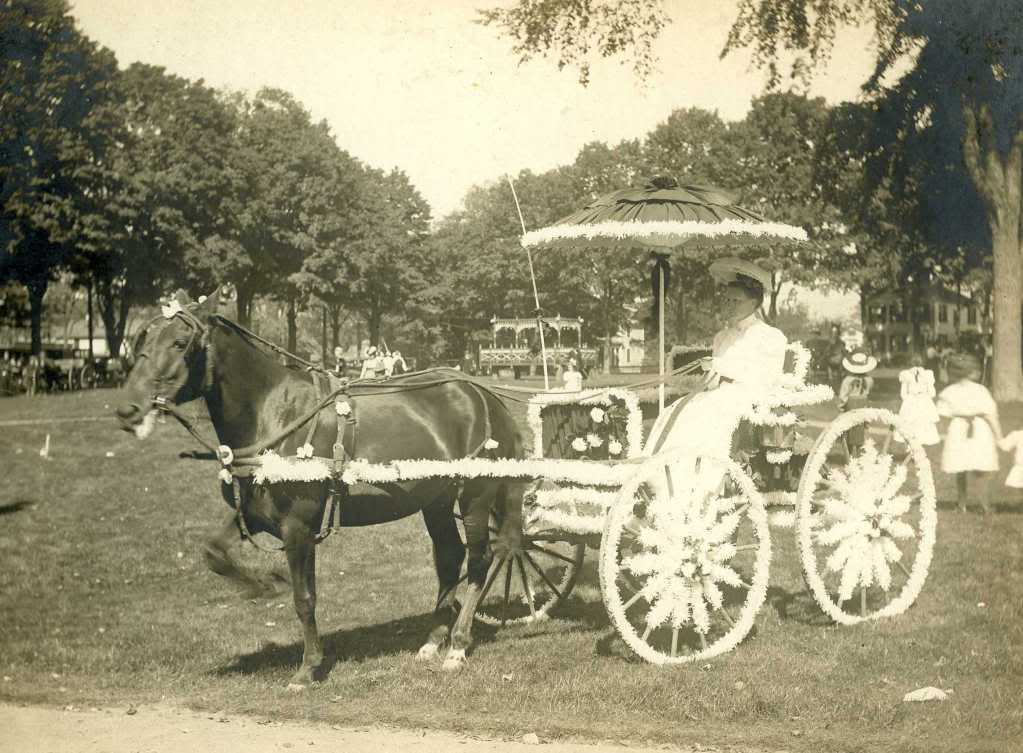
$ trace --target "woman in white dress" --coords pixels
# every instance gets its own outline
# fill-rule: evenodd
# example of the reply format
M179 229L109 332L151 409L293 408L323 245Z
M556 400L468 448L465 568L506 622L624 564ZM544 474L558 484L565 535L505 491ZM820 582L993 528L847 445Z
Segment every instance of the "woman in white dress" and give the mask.
M938 395L937 408L939 414L950 418L941 460L942 471L956 475L959 512L966 510L968 474L975 473L982 477L988 477L982 502L984 513L989 512L992 491L991 477L999 468L998 444L1003 438L996 404L990 392L977 381L980 377L980 364L977 358L969 354L957 354L948 359L949 376L953 382Z
M899 377L902 403L898 414L913 427L917 438L925 445L934 445L940 442L937 426L939 416L934 400L936 393L934 372L923 367L923 358L918 354L914 354L911 361L911 368L901 371ZM897 441L902 441L901 437L896 436Z
M771 284L771 274L753 263L736 258L723 258L712 263L709 271L716 281L724 286L720 298L720 306L727 325L714 337L713 356L704 363L706 374L701 387L674 403L658 417L644 448L645 456L668 450L710 454L724 458L730 457L733 437L741 419L783 373L787 344L786 335L765 321L761 312L765 291Z

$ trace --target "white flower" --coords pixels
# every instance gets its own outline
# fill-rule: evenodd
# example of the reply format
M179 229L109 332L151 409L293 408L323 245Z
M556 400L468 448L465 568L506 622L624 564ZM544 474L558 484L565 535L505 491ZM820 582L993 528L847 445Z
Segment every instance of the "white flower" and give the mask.
M778 465L788 463L792 456L792 451L787 449L781 449L777 450L769 450L765 452L768 463Z
M342 401L338 400L340 401L336 401L335 406L337 414L341 416L347 416L351 415L352 411L351 405L346 401Z
M217 457L223 466L228 466L233 462L234 458L232 449L226 445L219 445L216 452Z
M576 437L572 442L572 448L578 452L584 452L587 448L587 444L586 440L582 437Z
M483 445L485 450L493 450L499 447L499 442L491 438L488 438Z
M594 407L590 412L590 416L594 423L600 423L604 420L605 416L605 411L599 407Z
M610 455L620 455L623 450L623 446L618 440L614 439L610 439L608 443L608 451Z
M603 444L603 440L600 436L595 433L588 433L586 439L589 445L593 447L599 447Z
M226 468L222 468L218 474L220 479L222 483L230 485L233 481L233 477L230 471Z
M309 443L307 443L297 448L296 452L296 456L300 458L313 458L313 446Z

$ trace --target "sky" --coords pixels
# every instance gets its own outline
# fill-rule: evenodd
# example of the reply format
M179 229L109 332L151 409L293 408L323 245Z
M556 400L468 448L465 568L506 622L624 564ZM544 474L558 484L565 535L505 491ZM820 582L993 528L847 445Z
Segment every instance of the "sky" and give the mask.
M748 54L734 52L722 61L719 56L735 13L736 0L666 0L672 21L656 45L658 72L643 86L628 66L616 61L595 61L589 87L580 86L575 69L557 70L555 63L543 59L521 64L497 30L474 23L477 8L511 2L499 0L180 0L72 0L72 12L86 35L114 51L122 67L136 61L165 67L169 72L220 87L254 92L263 85L291 91L317 120L326 119L341 147L376 169L403 169L431 206L435 219L456 210L468 189L526 169L538 172L571 162L584 144L596 140L613 144L623 139L641 138L677 108L698 107L718 112L726 120L740 120L763 87L763 74L750 68ZM839 35L832 65L819 74L810 92L833 102L855 99L871 69L870 32L857 30Z

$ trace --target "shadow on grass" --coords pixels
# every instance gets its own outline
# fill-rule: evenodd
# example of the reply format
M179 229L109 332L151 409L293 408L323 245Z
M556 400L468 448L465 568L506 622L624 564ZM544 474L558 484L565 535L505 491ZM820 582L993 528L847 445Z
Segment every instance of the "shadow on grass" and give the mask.
M18 500L13 502L5 504L0 504L0 516L16 513L37 503L33 500Z
M991 513L1001 515L1018 515L1023 514L1023 505L1015 501L994 501L991 505ZM958 507L958 502L953 499L937 500L936 507L939 511L952 512L956 512ZM966 506L966 514L982 514L982 506L977 502L971 500Z
M790 592L775 586L770 586L767 592L766 603L772 607L782 621L790 621L809 626L824 627L834 626L834 621L822 612L809 590Z
M433 613L425 613L420 615L404 617L384 623L339 630L322 635L325 658L322 670L323 676L327 676L337 662L362 661L382 656L394 656L401 653L415 653L425 642L434 624ZM298 669L302 661L304 644L301 640L287 644L268 643L255 652L239 655L229 664L214 671L216 676L251 675L274 669ZM476 647L495 641L496 628L476 623L473 628L473 640Z

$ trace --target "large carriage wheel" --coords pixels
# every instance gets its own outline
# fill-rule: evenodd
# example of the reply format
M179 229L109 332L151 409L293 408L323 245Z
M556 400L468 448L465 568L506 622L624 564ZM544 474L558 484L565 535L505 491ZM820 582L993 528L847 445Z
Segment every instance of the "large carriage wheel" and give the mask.
M527 624L547 618L552 610L566 599L574 587L585 555L585 544L581 541L566 541L564 535L502 530L503 522L499 516L492 514L490 524L490 550L494 557L476 612L476 619L489 625Z
M664 454L649 458L623 487L606 520L600 551L599 572L603 599L612 624L630 648L645 660L658 664L677 664L705 659L729 651L747 636L767 593L770 553L768 521L761 496L750 478L735 462L707 457Z
M888 410L860 409L840 415L818 438L809 455L797 490L796 523L800 559L806 584L825 613L840 623L847 624L899 614L915 601L926 578L935 542L936 510L935 490L929 461L924 448L905 421ZM863 444L853 441L849 448L849 432L863 431ZM906 445L890 441L895 431L907 440ZM888 448L898 449L897 457Z

